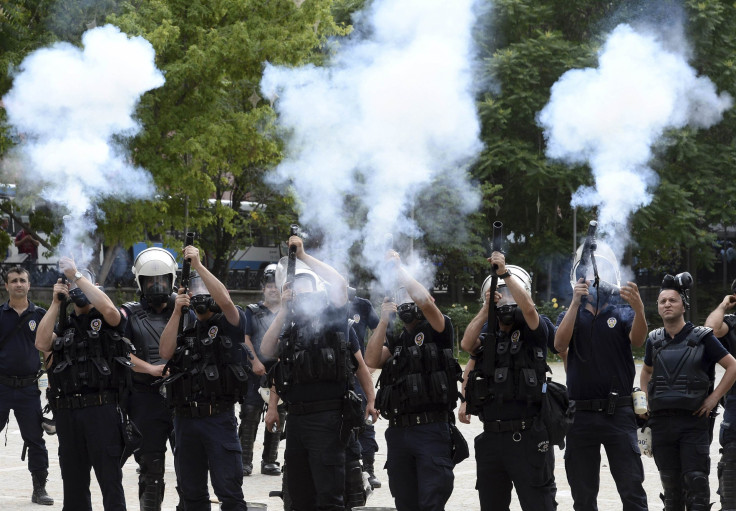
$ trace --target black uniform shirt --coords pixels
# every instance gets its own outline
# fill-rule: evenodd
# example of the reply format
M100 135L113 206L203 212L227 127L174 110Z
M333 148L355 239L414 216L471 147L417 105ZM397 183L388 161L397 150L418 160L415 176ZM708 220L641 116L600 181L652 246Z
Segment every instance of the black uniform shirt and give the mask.
M730 352L722 345L714 335L710 333L701 340L705 347L703 359L701 361L701 368L708 374L710 378L714 378L715 374L715 364ZM673 345L684 341L690 332L693 330L694 326L691 322L686 322L685 327L672 338L665 330L665 339L670 341ZM652 342L647 338L645 353L644 363L649 366L653 366L652 351Z
M246 319L245 334L249 336L254 349L260 361L264 363L272 361L262 356L260 347L262 339L277 314L273 312L261 301L256 304L259 310L260 319L256 317L249 306L245 308L245 317ZM261 328L260 322L264 323Z
M596 317L582 305L578 312L576 330L569 346L567 362L567 382L569 398L577 400L606 399L612 390L618 392L620 396L631 394L635 373L635 369L629 336L635 312L628 306L608 306L599 311ZM557 323L558 327L567 311L563 311L558 318Z
M451 320L448 316L443 315L445 321L443 332L437 332L429 325L428 325L433 331L433 336L432 341L436 344L438 349L442 350L447 348L454 349L454 332ZM410 332L404 327L404 328L400 335L400 340L406 339L411 344L412 340L416 345L420 345L424 342L424 337L423 333L419 332L417 327L414 331ZM391 344L388 339L385 343L393 353L392 342Z
M483 419L487 421L490 420L503 420L527 418L531 418L539 413L540 404L530 405L525 401L514 400L516 401L504 401L502 407L492 405L485 405L483 411ZM525 321L522 325L514 325L508 336L513 343L515 338L534 347L542 348L546 358L548 343L548 327L546 322L540 318L539 325L536 330L531 330ZM485 336L488 331L488 324L486 321L481 332L481 336ZM478 359L476 367L483 364L482 357ZM525 349L529 349L528 345Z
M6 302L0 309L0 340L12 332L8 338L2 341L3 345L0 349L0 374L10 376L31 376L37 373L41 365L39 352L35 347L35 340L36 328L47 311L29 301L29 307L20 315ZM14 333L19 322L23 324Z
M365 350L365 337L367 328L375 329L379 322L379 318L370 301L356 296L349 304L348 319L354 320L353 327L360 341L361 353L364 354Z

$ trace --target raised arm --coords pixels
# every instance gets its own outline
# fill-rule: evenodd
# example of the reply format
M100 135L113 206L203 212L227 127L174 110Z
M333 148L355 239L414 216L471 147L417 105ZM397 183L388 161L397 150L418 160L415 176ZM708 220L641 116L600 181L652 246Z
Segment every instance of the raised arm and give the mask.
M159 354L164 359L171 359L176 349L178 332L182 314L182 307L190 305L190 299L184 288L180 288L177 295L172 314L160 337L159 344Z
M714 334L718 338L723 338L729 331L729 326L725 323L724 319L726 312L736 306L736 294L732 294L724 297L722 301L709 315L705 322L705 326L711 328Z
M202 279L210 295L215 302L221 309L229 324L237 327L240 323L240 312L233 302L227 289L201 262L199 251L195 246L188 246L184 248L183 257L191 260L191 268L195 270Z
M382 304L381 309L381 314L378 325L372 332L370 337L366 345L365 358L365 363L372 368L381 368L390 355L389 349L385 346L386 335L391 316L396 314L397 307L394 302L387 301Z
M648 329L645 317L645 311L643 303L639 293L638 286L632 282L627 282L627 284L621 287L621 296L626 302L630 304L635 313L629 337L631 344L636 347L643 346L646 340Z
M347 283L340 273L331 266L310 255L305 252L302 239L297 236L291 236L288 242L290 246L294 245L297 249L296 254L297 258L303 262L322 279L329 284L329 295L331 303L337 307L341 307L348 302Z
M554 348L561 353L567 351L572 338L576 320L582 297L588 295L588 286L584 278L580 278L575 285L573 289L573 296L569 308L559 325L555 334Z
M59 315L61 304L60 296L68 296L68 285L62 282L62 279L58 279L55 285L54 284L52 301L46 313L39 323L36 330L35 348L44 353L52 351L53 342L55 338L54 329L55 324Z

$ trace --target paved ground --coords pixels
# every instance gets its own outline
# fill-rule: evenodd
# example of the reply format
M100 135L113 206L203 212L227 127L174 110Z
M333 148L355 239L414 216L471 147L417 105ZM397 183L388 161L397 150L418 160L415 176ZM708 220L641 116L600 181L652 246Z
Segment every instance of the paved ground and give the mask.
M30 502L32 490L31 479L24 462L20 460L22 444L17 424L11 414L9 426L1 435L8 440L0 445L0 511L30 510L39 511L44 508ZM455 468L455 490L447 506L448 511L460 510L470 511L479 509L475 482L475 467L472 449L474 437L482 431L482 425L475 417L470 425L459 424L471 448L471 457ZM270 511L283 511L280 499L267 497L270 490L280 489L280 478L262 475L257 472L253 475L244 479L244 491L247 501L265 504ZM393 503L388 487L388 479L383 467L386 453L384 435L386 420L380 420L376 427L380 450L376 457L377 476L385 484L369 498L368 507L392 507ZM47 488L50 495L57 500L49 509L61 509L62 499L62 490L57 453L58 444L56 436L46 437L50 456L50 480ZM614 484L607 469L607 460L603 451L602 456L601 489L598 501L600 511L613 511L621 508ZM651 510L661 509L662 505L658 496L661 490L658 474L653 459L644 457L645 485ZM556 462L555 472L558 486L557 500L561 511L572 510L572 501L564 469L563 453L556 448ZM138 509L136 465L132 459L124 466L124 483L128 507L130 511ZM173 511L176 503L173 462L168 455L166 466L166 495L163 506L163 511ZM718 458L718 443L716 439L711 446L711 501L717 502L715 468ZM92 490L93 509L102 510L101 495L93 477ZM555 379L564 381L564 371L560 363L552 366ZM262 438L262 428L256 441L255 459L260 459ZM520 509L515 495L510 509L516 511ZM713 509L719 509L720 505L716 504Z

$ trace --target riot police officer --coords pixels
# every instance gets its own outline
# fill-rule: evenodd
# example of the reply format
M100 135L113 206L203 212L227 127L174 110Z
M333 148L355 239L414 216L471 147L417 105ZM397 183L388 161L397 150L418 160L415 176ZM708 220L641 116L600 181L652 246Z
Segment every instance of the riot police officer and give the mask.
M190 260L193 273L188 294L182 287L177 295L174 311L161 336L159 353L162 358L170 360L167 364L170 374L163 382L167 403L174 408L175 461L180 487L180 496L187 511L210 510L210 502L207 477L208 471L213 488L223 510L247 510L242 489L243 476L242 453L238 437L234 403L242 400L247 392L247 375L244 365L245 314L233 303L225 286L201 263L197 247L186 246L182 257ZM184 308L191 306L195 311L196 321L178 334Z
M335 269L305 252L301 238L291 235L288 245L295 248L296 257L293 281L286 282L288 262L281 260L276 278L282 289L282 306L262 340L261 349L265 356L278 356L278 361L271 372L278 395L287 403L287 413L285 460L288 490L295 511L319 510L342 511L346 508L343 497L345 486L345 445L351 433L351 423L362 422L367 414L376 419L370 375L361 355L359 345L350 343L347 316L347 283ZM346 405L361 401L358 397L346 403L352 389L352 373L351 352L357 365L357 375L367 394L368 402L364 413ZM271 408L266 420L269 428L277 423L278 418Z
M664 491L662 497L666 511L678 511L686 507L688 511L701 511L711 509L708 476L710 469L711 414L736 380L736 361L714 336L710 328L695 326L684 318L689 302L687 290L693 279L688 272L676 276L666 275L658 296L657 307L664 326L649 333L646 345L645 357L640 379L642 388L647 391L652 438L652 449ZM714 390L715 362L727 370Z
M59 458L64 490L64 510L91 510L90 497L90 467L94 469L102 493L104 509L109 511L126 509L122 480L121 459L124 449L120 403L128 394L131 381L130 345L122 336L126 321L118 309L102 290L94 285L94 275L86 270L78 270L72 258L62 257L58 266L69 280L68 285L59 280L54 287L53 301L37 329L36 346L42 352L53 351L49 372L49 404L54 412L59 443ZM62 305L62 298L67 296L74 302L74 311L67 319L61 307L66 307L66 300ZM60 322L54 330L54 324L58 317Z
M452 492L454 483L450 421L454 419L453 413L458 397L457 384L460 374L460 368L453 354L454 334L451 320L438 309L427 289L414 279L401 265L398 253L392 250L387 255L400 286L396 302L383 302L379 324L373 332L366 348L366 361L370 367L382 368L376 402L381 414L390 421L386 433L389 486L398 511L437 511L443 509ZM398 338L386 334L392 314L397 314L404 327Z
M174 302L173 287L178 266L173 256L166 249L151 247L140 252L136 258L132 268L141 298L140 302L127 302L121 308L121 313L128 319L124 336L131 340L137 350L131 357L133 364L133 389L129 401L129 415L142 434L142 445L134 457L139 465L139 498L141 511L160 511L165 485L164 479L166 442L173 436L173 417L160 392L160 385L155 382L161 380L166 361L159 356L159 339L172 314Z
M10 299L0 307L0 433L5 428L11 409L14 413L24 442L24 449L28 447L28 468L31 473L33 485L32 502L44 505L52 505L55 501L46 493L46 483L48 475L48 453L43 436L40 392L37 384L41 364L38 351L35 347L36 328L47 311L28 300L28 293L31 285L29 271L20 266L13 266L6 272L5 287Z
M725 397L725 402L723 418L720 428L719 440L721 447L721 458L718 464L719 491L721 506L724 511L736 511L736 389L733 385ZM712 328L714 334L729 352L733 356L736 351L736 314L725 314L736 305L736 293L725 296L722 301L706 319L705 327Z
M261 387L261 377L273 365L274 359L264 357L260 348L262 338L281 307L281 295L275 280L276 264L266 266L261 279L261 287L263 294L263 300L257 303L248 305L245 310L246 322L246 338L252 345L256 355L253 361L253 371L250 377L250 388L240 412L239 434L243 455L244 475L249 476L253 469L253 447L264 408L264 402L259 391ZM281 430L273 431L266 428L264 432L264 438L261 470L261 474L277 476L282 473L277 459ZM279 424L284 425L286 409L283 405L279 407Z
M484 432L475 439L475 452L477 464L478 491L482 510L508 510L511 498L511 488L515 487L522 508L526 511L556 510L553 449L540 415L543 387L548 369L546 362L548 337L547 324L540 317L531 298L531 277L522 267L506 265L503 253L494 252L490 260L502 282L498 287L500 296L495 305L497 320L495 336L488 339L488 314L490 296L486 297L483 307L467 327L461 343L462 349L476 355L474 370L468 374L465 392L467 413L478 415L484 425ZM482 289L490 294L490 275Z
M601 444L606 450L610 469L625 511L642 511L648 509L647 497L643 487L644 474L636 433L637 427L631 395L636 372L631 347L644 345L647 329L643 304L636 284L629 282L621 288L618 267L615 256L609 246L599 242L594 250L587 252L585 243L578 248L570 277L573 295L569 309L558 316L554 347L561 353L567 352L567 384L569 397L576 403L575 420L566 436L565 467L576 511L596 511L600 477ZM631 306L615 306L611 304L615 292Z

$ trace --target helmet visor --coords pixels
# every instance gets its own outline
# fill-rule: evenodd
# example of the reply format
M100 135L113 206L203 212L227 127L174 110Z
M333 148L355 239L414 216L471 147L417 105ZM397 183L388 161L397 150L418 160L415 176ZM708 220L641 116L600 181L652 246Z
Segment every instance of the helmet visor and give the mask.
M500 308L501 307L509 305L516 305L516 302L511 293L509 289L506 285L501 286L497 287L497 292L501 294L501 297L497 303L496 301L496 307Z
M192 296L203 295L209 295L209 292L201 277L197 275L190 278L189 288L189 292L190 292Z

